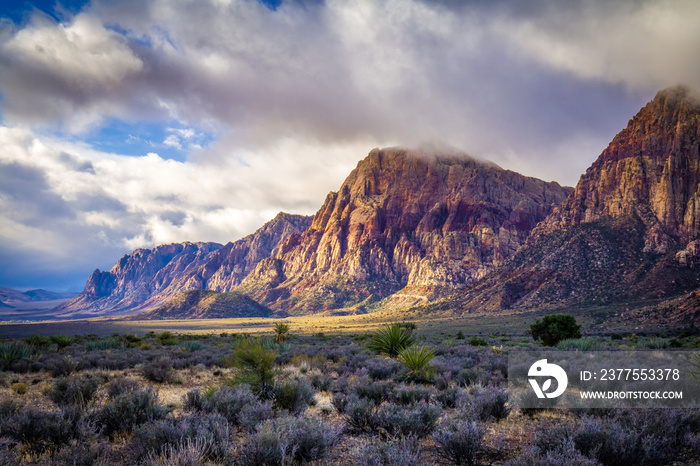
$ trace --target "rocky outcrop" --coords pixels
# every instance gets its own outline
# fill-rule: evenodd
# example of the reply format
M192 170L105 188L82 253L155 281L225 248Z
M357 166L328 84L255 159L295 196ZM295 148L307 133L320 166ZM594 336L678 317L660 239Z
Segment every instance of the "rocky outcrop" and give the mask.
M278 245L289 236L303 232L311 222L311 217L281 213L253 234L223 246L216 243L182 243L159 246L153 249L139 249L125 256L108 272L94 271L88 280L84 291L56 309L57 317L101 315L108 315L143 311L161 306L184 291L203 289L226 292L235 289L247 274L263 259L276 252Z
M700 97L692 90L681 85L658 92L654 99L645 106L613 140L581 178L572 194L558 211L537 229L536 234L608 217L615 218L631 215L639 216L646 226L644 252L666 253L679 242L685 245L700 236Z
M700 230L698 214L700 186L700 101L694 92L684 87L675 87L659 92L613 140L581 178L574 191L561 206L536 228L524 247L496 273L443 304L460 312L471 312L480 310L525 309L620 303L639 306L681 295L700 286L700 270L694 267L698 263Z
M107 272L95 270L87 281L84 291L74 298L64 303L55 310L57 317L103 315L139 309L146 301L161 293L188 271L201 267L211 259L211 254L223 246L216 243L191 243L187 242L159 246L152 249L138 249L124 256Z
M271 260L263 261L243 282L240 288L271 307L296 312L312 312L343 307L367 300L376 300L401 290L402 294L422 297L478 279L513 255L528 236L533 227L566 198L571 189L504 170L493 164L475 160L463 154L437 156L396 148L373 150L346 179L339 191L330 193L308 229L300 235L290 236Z

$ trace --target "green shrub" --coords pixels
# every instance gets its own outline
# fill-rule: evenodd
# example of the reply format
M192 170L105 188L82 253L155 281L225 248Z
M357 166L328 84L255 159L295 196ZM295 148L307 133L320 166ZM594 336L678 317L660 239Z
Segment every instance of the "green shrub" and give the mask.
M310 405L315 404L315 391L305 379L293 381L287 381L279 383L275 383L273 389L275 406L279 409L286 410L293 414L298 414L305 410Z
M409 370L408 377L415 380L431 380L434 370L434 369L430 364L435 355L434 350L424 347L419 347L414 344L413 346L405 348L398 353L398 360Z
M394 323L374 332L371 337L368 347L372 350L393 357L397 357L399 353L404 349L415 343L415 337L411 330L399 323Z
M274 381L274 361L277 356L276 352L269 348L270 344L269 341L263 338L247 338L238 341L235 346L229 362L242 372L239 376L231 381L233 385L244 383L250 385L256 395L264 399L271 399L274 395L272 390Z
M159 344L166 346L170 346L175 345L178 343L178 339L170 332L166 331L162 333L157 335L156 338Z
M473 336L469 341L469 345L472 346L481 346L483 347L488 346L488 342L483 338L478 336Z
M610 338L612 339L610 340L622 340L622 335L621 335L617 333L613 333Z
M530 326L530 330L532 337L536 340L541 340L544 345L549 346L554 346L561 341L567 339L576 339L581 338L580 327L573 316L560 314L545 316L542 321L538 320Z

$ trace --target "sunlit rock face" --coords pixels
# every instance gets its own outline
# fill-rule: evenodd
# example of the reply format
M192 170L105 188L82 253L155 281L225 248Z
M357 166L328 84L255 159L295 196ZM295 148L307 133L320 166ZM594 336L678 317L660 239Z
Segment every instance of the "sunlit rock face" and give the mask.
M353 170L337 192L330 193L307 231L300 235L292 235L283 243L272 260L260 262L257 269L246 278L239 289L274 308L284 308L294 312L311 312L348 306L368 300L374 300L396 293L419 297L428 297L479 278L511 256L524 242L532 229L566 198L571 189L502 169L496 165L472 159L464 154L438 155L396 148L375 149Z

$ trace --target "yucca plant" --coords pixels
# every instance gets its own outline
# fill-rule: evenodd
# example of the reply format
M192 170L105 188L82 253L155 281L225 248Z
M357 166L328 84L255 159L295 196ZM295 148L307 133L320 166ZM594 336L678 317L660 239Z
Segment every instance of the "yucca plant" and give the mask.
M429 380L432 376L433 369L430 363L435 355L434 350L426 347L420 347L415 344L413 346L405 348L398 353L398 360L409 370L408 377L415 380Z
M275 342L280 343L284 342L288 337L288 333L290 329L289 324L279 322L274 325L275 337Z
M20 341L12 341L0 344L0 364L3 370L8 369L16 362L24 358L29 357L34 353L34 348Z
M52 343L57 345L58 351L63 351L67 347L73 344L73 338L69 336L63 335L53 335L49 337L51 342Z
M415 343L415 337L410 329L403 326L399 323L394 323L374 332L368 345L369 349L385 354L391 357L397 357L400 352L404 349Z

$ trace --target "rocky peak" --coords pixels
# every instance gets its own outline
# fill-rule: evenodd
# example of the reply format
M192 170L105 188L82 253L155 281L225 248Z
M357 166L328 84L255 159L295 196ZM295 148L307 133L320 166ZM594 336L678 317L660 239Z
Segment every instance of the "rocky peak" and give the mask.
M594 220L607 216L615 218L627 215L636 215L642 219L647 228L646 251L664 253L678 240L685 244L698 237L700 230L700 99L696 93L683 85L660 91L628 124L615 138L580 179L574 192L559 210L555 213L538 229L539 233Z
M463 154L434 155L399 148L373 149L349 175L338 191L330 193L307 231L300 235L290 236L280 247L275 261L262 263L246 280L244 288L262 301L273 295L278 303L266 302L281 309L290 305L298 311L328 309L358 302L370 297L383 297L407 286L411 286L410 295L421 295L441 287L451 287L479 277L513 254L538 222L545 218L569 193L570 189L505 170L493 164L478 161ZM283 281L277 289L270 289L269 275L277 277L273 282Z
M279 244L289 236L303 232L311 222L311 217L281 213L254 233L224 246L216 243L178 243L158 246L152 249L138 249L122 257L109 272L95 270L88 280L84 292L57 308L57 315L68 316L78 313L85 315L98 315L147 310L161 305L184 291L203 289L219 291L229 291L237 287L246 275L263 259L275 252Z

